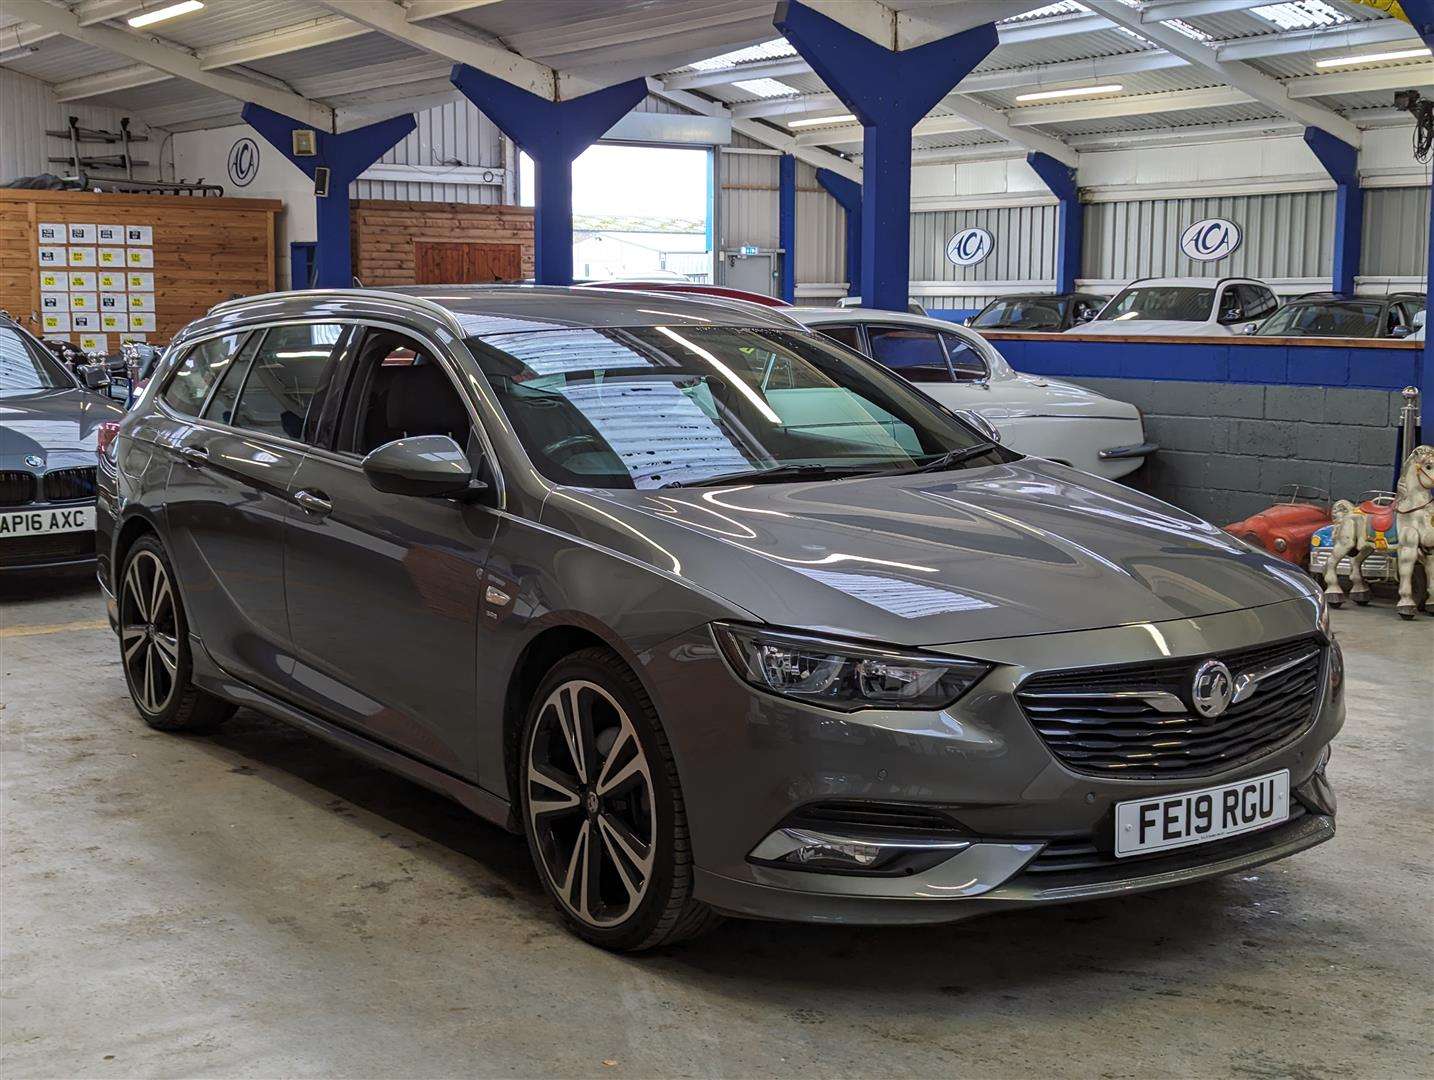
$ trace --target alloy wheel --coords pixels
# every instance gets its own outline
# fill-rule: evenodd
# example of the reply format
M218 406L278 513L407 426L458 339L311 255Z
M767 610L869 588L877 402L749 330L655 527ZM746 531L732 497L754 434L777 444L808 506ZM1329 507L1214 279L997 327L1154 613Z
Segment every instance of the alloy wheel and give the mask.
M594 927L613 927L630 917L647 895L653 872L657 828L654 796L649 762L628 713L608 691L592 681L572 680L560 684L546 699L533 726L526 754L528 822L552 889L571 915Z
M156 555L147 550L137 553L130 562L123 582L120 609L122 658L136 701L146 713L157 714L163 711L174 694L177 683L179 648L174 592L165 568Z

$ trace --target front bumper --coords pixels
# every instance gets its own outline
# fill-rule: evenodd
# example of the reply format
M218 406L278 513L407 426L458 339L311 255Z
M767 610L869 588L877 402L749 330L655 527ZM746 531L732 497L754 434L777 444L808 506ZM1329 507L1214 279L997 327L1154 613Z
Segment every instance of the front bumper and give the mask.
M937 712L866 711L842 715L753 692L730 673L703 630L679 637L644 657L644 669L677 759L695 858L697 897L724 911L754 917L877 924L951 921L994 910L1156 889L1227 873L1289 855L1332 837L1335 803L1323 773L1324 750L1344 722L1343 698L1330 688L1330 664L1325 663L1312 722L1284 743L1229 768L1204 774L1140 779L1072 771L1051 753L1017 703L1012 689L1032 673L1217 653L1310 634L1315 626L1312 602L1293 602L1175 622L933 648L992 661L999 666L953 708ZM894 877L789 868L753 860L753 849L796 814L832 803L934 809L951 818L968 845L950 857ZM1300 816L1261 831L1167 853L1116 860L1106 856L1116 802L1207 787L1288 768ZM1087 859L1054 858L1089 846Z

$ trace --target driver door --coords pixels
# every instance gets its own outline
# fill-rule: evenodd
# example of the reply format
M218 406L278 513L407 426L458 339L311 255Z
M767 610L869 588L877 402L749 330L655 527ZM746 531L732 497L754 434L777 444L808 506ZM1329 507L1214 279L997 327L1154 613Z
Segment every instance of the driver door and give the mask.
M489 508L448 498L425 498L380 492L370 485L361 467L362 455L391 440L411 435L446 434L465 447L476 467L480 456L470 413L452 375L451 361L434 345L397 331L368 326L357 349L340 415L325 444L308 453L290 487L296 500L286 529L286 599L298 668L293 677L313 712L457 775L476 777L478 724L475 711L481 578L499 519Z

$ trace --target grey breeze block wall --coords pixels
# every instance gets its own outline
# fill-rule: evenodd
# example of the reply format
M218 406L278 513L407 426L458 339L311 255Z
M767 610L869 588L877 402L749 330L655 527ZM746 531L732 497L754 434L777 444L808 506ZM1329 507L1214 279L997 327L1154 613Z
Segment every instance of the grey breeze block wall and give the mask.
M1130 481L1135 486L1222 526L1269 506L1282 486L1297 483L1323 488L1334 498L1353 498L1365 490L1391 488L1403 401L1399 393L1380 390L1115 378L1071 379L1110 397L1136 404L1144 412L1147 437L1162 447Z

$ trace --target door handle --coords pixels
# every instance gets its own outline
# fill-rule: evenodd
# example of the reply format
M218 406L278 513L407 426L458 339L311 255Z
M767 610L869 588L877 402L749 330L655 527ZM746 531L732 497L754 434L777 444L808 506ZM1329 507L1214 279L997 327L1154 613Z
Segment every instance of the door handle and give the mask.
M182 445L177 448L178 452L188 465L192 467L197 467L208 462L210 453L206 447L198 445Z
M303 489L293 494L293 501L308 513L318 517L327 516L333 509L332 503L323 492L311 489Z

